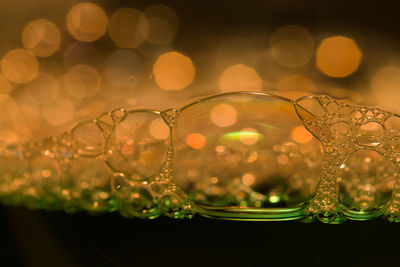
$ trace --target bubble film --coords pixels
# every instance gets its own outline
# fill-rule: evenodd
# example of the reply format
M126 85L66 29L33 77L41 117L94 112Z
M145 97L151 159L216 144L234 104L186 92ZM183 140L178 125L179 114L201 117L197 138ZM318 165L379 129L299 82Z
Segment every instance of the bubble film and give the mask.
M272 95L229 93L192 104L182 109L173 131L175 181L208 216L254 219L287 219L301 216L301 210L304 203L311 198L319 178L321 155L318 141L305 130L300 121L290 100ZM292 130L301 127L310 138L301 143L302 133L293 135Z
M339 223L345 220L369 220L382 215L392 222L400 221L400 196L398 180L400 156L400 116L381 109L357 105L325 96L307 96L294 100L266 93L248 92L230 92L201 99L180 108L174 108L163 111L143 109L130 110L119 108L103 114L92 120L81 122L65 133L39 141L18 145L0 144L0 197L2 202L9 205L24 205L34 209L77 211L85 210L91 213L118 212L125 217L151 219L163 215L178 219L191 218L197 213L207 217L232 220L289 220L300 219L311 221L315 218L325 223Z

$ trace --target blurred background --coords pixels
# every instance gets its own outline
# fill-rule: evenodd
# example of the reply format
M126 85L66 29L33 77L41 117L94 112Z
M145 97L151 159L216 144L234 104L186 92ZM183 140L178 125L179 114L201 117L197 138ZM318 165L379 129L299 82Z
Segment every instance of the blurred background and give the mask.
M77 122L96 116L115 107L164 109L183 105L198 97L222 92L240 90L271 91L294 98L306 94L326 94L339 98L350 98L356 103L376 105L400 112L400 61L398 7L391 4L372 5L341 1L326 3L303 1L255 1L249 4L235 1L204 1L187 3L183 1L111 1L103 0L87 2L74 0L57 1L49 0L17 0L0 2L0 99L0 140L13 144L26 142L61 133Z
M164 109L181 106L201 96L236 90L270 91L293 98L306 94L326 94L339 98L348 98L356 103L379 106L400 113L400 4L390 2L262 0L250 1L115 0L84 1L72 0L14 0L0 2L0 140L11 145L62 133L77 122L92 118L115 107ZM198 218L188 221L173 221L165 218L154 221L129 220L114 214L97 216L31 211L21 208L0 207L1 257L7 266L150 266L156 263L161 266L201 266L205 265L254 266L259 263L308 264L349 263L353 265L373 266L386 265L396 260L398 241L397 226L383 221L351 222L340 225L285 223L220 222Z

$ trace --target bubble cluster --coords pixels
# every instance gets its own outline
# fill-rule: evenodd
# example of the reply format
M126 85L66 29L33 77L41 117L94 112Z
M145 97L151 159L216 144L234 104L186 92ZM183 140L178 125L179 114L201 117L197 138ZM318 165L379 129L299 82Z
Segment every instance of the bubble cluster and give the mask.
M383 214L391 221L400 222L398 174L400 158L400 116L380 109L356 105L324 96L302 97L294 101L275 95L253 92L231 92L201 99L179 109L158 110L118 108L100 115L93 120L83 121L62 134L39 141L16 145L0 144L0 198L5 204L26 205L31 208L73 212L85 210L91 213L119 211L123 216L151 219L163 215L175 218L190 218L197 212L207 217L248 220L289 220L315 217L325 223L341 221L345 219L364 220L375 218ZM68 116L50 116L60 111L53 109L46 115L51 123L58 123L56 119ZM223 121L220 115L227 111L234 112L235 120Z
M398 204L398 181L396 177L391 197L385 202L381 197L375 199L374 194L386 194L382 192L374 192L379 189L369 181L365 186L359 179L369 180L374 179L376 184L384 181L383 176L398 173L399 169L400 156L397 144L400 132L396 122L400 121L400 116L377 108L354 105L325 96L317 96L315 97L304 97L296 100L296 108L300 117L309 131L321 141L323 153L323 170L319 184L313 199L306 210L308 213L317 215L320 220L328 222L334 220L339 213L361 220L378 216L383 212L390 221L400 221L400 210ZM348 178L342 177L342 181L347 185L356 179L357 190L350 193L353 203L346 207L339 207L338 188L338 176L341 169L355 177ZM361 159L365 162L360 165L359 153L375 152L369 157L362 154ZM346 169L353 164L353 169ZM360 171L363 175L355 175ZM384 168L378 172L377 168ZM354 190L354 188L347 189L347 191ZM353 163L357 162L357 168ZM362 172L368 172L367 176ZM369 209L373 211L364 212Z
M170 142L170 127L164 119L164 113L148 110L132 110L117 109L101 115L93 120L82 122L63 134L37 142L30 142L23 145L13 146L2 145L0 152L1 181L0 185L1 199L8 204L19 205L23 204L35 209L63 209L69 212L85 210L91 213L110 212L118 209L122 215L129 217L154 218L162 214L175 218L193 217L194 206L184 193L172 183L172 148Z
M358 32L335 26L329 34L315 24L267 26L226 24L221 19L196 22L197 16L180 13L185 11L173 3L157 4L142 4L129 1L122 6L114 3L79 1L67 2L54 8L45 1L33 9L21 8L22 20L4 16L5 31L0 58L0 192L5 203L25 204L33 208L97 212L117 211L128 217L154 218L163 214L174 218L191 217L196 211L205 216L232 219L265 220L284 220L316 217L325 222L338 222L346 218L361 220L374 218L384 213L391 221L398 221L397 178L397 152L400 148L399 122L396 115L386 117L392 113L319 96L307 108L303 97L311 93L322 94L397 111L400 88L400 71L396 47L387 47L384 40L369 42L375 35L363 36ZM221 92L226 94L193 100L203 96ZM180 106L186 102L192 102L180 109L164 109ZM212 27L215 21L223 23L223 27Z

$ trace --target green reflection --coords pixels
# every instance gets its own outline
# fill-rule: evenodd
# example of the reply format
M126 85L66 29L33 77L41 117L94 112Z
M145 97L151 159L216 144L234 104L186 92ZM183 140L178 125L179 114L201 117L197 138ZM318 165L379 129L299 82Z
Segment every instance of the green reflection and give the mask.
M241 139L239 138L256 138L260 139L263 138L263 135L257 132L247 131L237 131L233 132L227 133L221 136L221 139L224 141L237 141Z
M278 130L278 128L272 125L266 123L258 122L256 124L266 128L274 130Z
M269 197L269 202L272 203L278 203L280 201L280 197L276 195L273 195Z

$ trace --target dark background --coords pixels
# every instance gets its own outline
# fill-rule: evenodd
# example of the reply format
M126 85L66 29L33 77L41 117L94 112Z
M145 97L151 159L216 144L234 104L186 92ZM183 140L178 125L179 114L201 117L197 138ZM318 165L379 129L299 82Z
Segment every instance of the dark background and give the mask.
M338 225L326 225L318 223L284 222L248 222L216 221L199 217L191 220L175 220L162 218L150 221L125 219L116 214L93 216L84 213L71 215L58 212L49 213L29 210L22 208L1 208L1 234L0 243L2 248L0 253L1 261L8 263L1 266L307 266L398 266L400 232L398 224L391 224L381 219L367 222L348 222Z
M366 222L346 222L340 225L307 224L298 222L243 222L215 221L197 216L192 220L179 221L163 218L149 221L125 219L118 214L91 216L85 213L69 214L54 212L31 211L20 207L0 207L0 266L288 266L328 266L332 265L343 266L398 266L400 262L400 225L389 223L382 219ZM360 46L368 42L385 44L377 49L387 46L400 47L400 6L389 1L296 1L292 0L274 1L208 1L170 1L135 1L134 6L140 9L155 3L161 3L173 7L181 21L180 33L177 38L176 45L200 55L204 45L200 40L212 43L214 38L231 27L239 27L259 29L266 26L271 29L290 24L298 24L309 28L313 33L320 32L325 35L351 33L360 40ZM104 1L105 10L134 5L127 1Z

